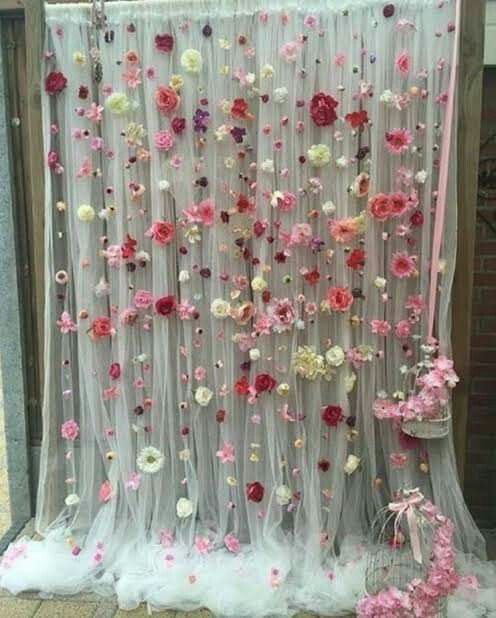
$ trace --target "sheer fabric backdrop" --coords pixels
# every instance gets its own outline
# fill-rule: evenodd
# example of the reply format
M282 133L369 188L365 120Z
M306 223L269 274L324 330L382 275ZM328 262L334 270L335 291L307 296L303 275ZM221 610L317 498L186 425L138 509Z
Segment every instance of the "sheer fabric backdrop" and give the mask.
M106 28L95 31L89 5L47 5L46 75L57 70L68 79L62 93L43 95L45 151L59 154L46 173L46 367L43 446L36 526L47 540L26 545L22 557L2 572L2 585L16 592L28 588L68 594L87 588L117 593L122 607L131 608L146 600L154 608L206 606L224 615L284 615L297 605L325 613L352 609L363 593L363 555L371 519L399 488L417 487L455 522L457 548L484 557L484 543L465 505L458 484L451 440L409 442L394 423L375 419L372 405L382 391L391 394L403 386L400 367L420 359L427 318L423 311L406 339L374 333L369 322L380 319L394 326L412 314L405 306L412 295L427 297L435 193L452 43L453 2L406 0L390 4L378 0L247 1L113 2L106 4ZM438 329L441 351L449 356L450 300L456 245L456 165L454 156L443 253L446 264L438 306ZM367 358L326 365L326 374L310 380L294 372L294 356L305 345L323 355L334 345L346 352L360 349ZM403 217L382 222L369 215L367 203L373 195L400 191L417 201ZM335 98L337 119L329 126L318 126L309 115L310 99L319 91ZM259 318L277 310L273 299L289 300L294 322L253 336ZM166 116L157 105L157 87L168 86L174 75L181 76L179 107ZM332 285L353 290L353 304L348 311L322 311L320 306ZM329 234L329 221L360 217L363 230L342 242ZM416 254L416 275L398 279L389 269L395 253ZM410 130L414 140L399 156L385 148L385 135L399 127ZM150 445L164 457L153 474L142 470L137 458ZM263 374L275 378L277 385L254 396L239 393ZM150 231L158 220L174 224L173 242L159 243ZM195 220L190 208L209 199L214 206L214 221ZM328 145L331 162L321 167L313 165L312 145ZM100 337L92 325L98 316L110 317L116 334ZM172 295L177 305L170 315L162 315L154 302ZM76 440L61 437L61 426L74 419L80 428ZM322 418L323 407L333 405L343 416L329 425ZM363 269L348 266L352 249L366 252ZM359 198L356 180L361 172L370 175L369 191ZM61 334L61 314L68 312L78 330ZM157 144L157 133L168 131L174 142L170 151ZM345 115L366 110L369 121L355 126ZM136 293L145 290L154 298L149 307L137 306ZM171 130L173 117L186 119L186 128L178 134ZM243 98L249 109L235 116L231 104ZM409 56L407 72L397 65L403 51ZM218 299L231 303L227 317L214 317L224 310ZM66 270L68 283L61 285L54 276ZM98 57L101 63L101 81L93 79ZM398 466L392 455L406 456ZM315 270L321 278L304 277Z

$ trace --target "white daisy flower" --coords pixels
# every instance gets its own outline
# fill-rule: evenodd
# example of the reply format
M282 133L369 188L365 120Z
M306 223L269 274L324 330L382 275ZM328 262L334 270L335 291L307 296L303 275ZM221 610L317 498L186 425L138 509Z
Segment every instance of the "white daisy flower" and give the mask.
M147 446L142 449L137 458L137 466L143 473L153 474L159 471L163 466L165 461L165 457L159 450L152 446Z

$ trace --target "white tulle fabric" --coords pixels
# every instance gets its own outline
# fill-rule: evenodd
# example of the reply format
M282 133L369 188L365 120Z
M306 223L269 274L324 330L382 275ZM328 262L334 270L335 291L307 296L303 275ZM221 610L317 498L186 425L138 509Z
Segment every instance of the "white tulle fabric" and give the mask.
M116 596L126 610L146 601L154 609L207 607L220 616L286 616L300 606L328 614L351 610L364 593L364 555L371 518L400 487L418 487L456 523L458 550L483 557L485 547L459 490L451 439L423 443L429 458L428 473L419 470L417 449L404 469L392 469L388 456L399 449L395 430L374 420L371 406L379 390L395 391L404 357L398 342L385 340L383 360L359 368L357 385L350 394L344 387L348 369L340 369L332 381L308 382L285 372L298 345L309 344L321 349L328 338L345 349L363 343L379 348L366 322L381 315L392 323L404 318L403 305L408 294L428 292L431 237L430 197L434 191L443 112L432 96L427 106L400 111L381 104L378 96L386 89L402 93L403 82L390 61L408 44L414 66L432 68L441 57L450 62L452 38L446 35L446 23L454 16L453 3L425 0L398 0L394 19L383 19L383 0L174 1L112 2L106 6L107 28L115 34L111 44L99 39L104 84L122 90L122 56L131 49L139 53L142 67L155 66L157 79L144 81L131 96L139 104L131 119L144 125L150 138L164 125L154 103L154 89L180 71L179 57L186 48L200 49L204 62L200 77L185 76L181 113L190 123L200 94L210 101L211 125L202 150L190 128L177 141L176 152L184 158L181 169L175 172L154 155L149 165L124 168L129 152L121 136L128 120L105 113L102 138L116 157L98 160L84 140L74 141L71 130L92 126L73 112L80 104L78 84L91 84L90 64L75 66L74 52L91 55L93 31L89 5L47 5L47 47L55 51L58 67L70 80L62 98L43 97L46 152L51 148L51 124L58 124L63 176L46 171L46 323L44 431L36 528L46 539L18 544L19 557L2 567L0 584L15 593L26 590L66 595L89 589ZM372 123L368 137L369 157L342 170L333 165L314 172L324 186L321 196L301 198L301 206L285 216L285 227L304 220L308 210L332 199L337 217L356 216L361 208L347 190L359 171L370 172L374 192L393 185L396 161L386 155L382 139L387 128L426 123L422 152L403 155L403 163L428 172L421 196L426 221L418 235L419 277L409 281L390 280L388 290L393 299L384 306L372 281L384 273L395 242L384 243L381 226L369 225L365 234L366 268L361 280L346 267L339 251L326 271L339 284L363 289L363 326L351 327L348 315L317 316L313 326L260 339L261 360L252 364L251 376L265 370L291 385L289 407L306 419L283 423L278 410L284 401L268 394L254 407L232 392L218 396L224 383L231 389L247 356L231 340L236 333L251 330L226 319L221 324L210 315L211 300L227 297L220 273L251 278L257 273L249 261L233 257L235 223L216 223L186 255L178 255L179 240L163 249L142 236L156 219L174 220L199 197L194 180L203 175L210 181L202 196L215 199L217 213L232 206L231 192L246 192L245 175L257 183L259 214L273 222L278 216L267 207L261 191L283 188L297 194L308 174L297 160L314 143L330 143L335 159L356 156L357 138L344 130L342 142L309 123L301 137L279 127L284 115L293 127L299 98L307 101L315 91L340 92L340 112L356 110L352 97L361 81L373 83L375 95L365 103ZM280 105L249 101L255 116L245 139L257 163L273 158L272 140L260 138L265 124L286 141L276 164L291 171L287 182L249 169L241 160L226 168L225 158L234 155L232 145L214 142L213 129L226 121L215 102L241 96L238 82L219 74L225 64L260 75L262 65L272 64L276 72L269 89L285 86L289 94ZM83 308L90 316L109 315L112 307L127 308L138 288L191 300L200 312L199 321L155 320L151 332L138 327L120 327L116 338L94 345L81 323L77 333L62 336L55 324L63 309L76 317ZM324 278L312 291L303 287L300 267L325 264L323 253L311 257L298 248L283 270L264 273L274 297L324 296L328 285ZM438 311L439 339L449 354L450 317L449 302L456 245L455 159L443 252L446 265ZM151 262L130 274L126 268L106 269L100 254L104 235L110 244L121 244L128 232L151 254ZM150 444L165 454L165 467L157 474L144 476L137 492L125 488L142 447ZM322 403L335 403L356 417L357 438L348 442L344 423L324 436L319 413ZM296 63L288 64L277 54L281 45L305 33L304 18L315 14L326 37L311 36ZM181 381L181 373L192 374L196 366L205 366L214 397L207 410L194 403L191 383ZM115 216L83 226L76 215L78 205L91 204L97 212L110 203L116 204ZM101 394L108 385L108 366L119 361L124 371L118 400L104 401ZM154 406L138 418L132 411L141 402L132 381L143 376ZM60 436L60 425L68 419L78 419L81 434L73 449ZM263 508L245 499L245 484L258 480L267 490ZM152 40L160 32L172 33L176 42L172 54L157 54ZM265 264L274 264L275 245L253 239L253 253ZM434 93L447 90L448 70L429 72L426 88ZM302 497L291 510L279 504L274 491L283 484ZM78 179L75 175L87 155L102 172L101 179ZM129 200L128 182L142 182L148 190L139 208ZM235 445L236 463L221 464L216 453L224 441ZM98 501L99 486L108 478L118 494L105 505ZM216 549L202 556L192 546L196 536L210 536ZM182 520L175 515L178 498L187 497L194 505L193 515ZM475 599L458 599L450 604L452 615L466 616ZM231 532L244 544L239 555L229 554L222 541ZM53 274L63 268L69 273L66 296L62 296ZM415 24L416 32L410 40L394 26L401 18ZM349 476L343 470L349 453L361 458L361 467ZM335 67L331 60L341 51L349 58L346 70ZM489 592L472 617L496 606ZM251 58L236 41L243 33L255 51ZM101 277L110 284L108 297L94 294ZM176 536L171 548L158 541L164 529ZM331 470L323 476L316 465L322 457L331 460ZM136 357L146 353L153 369L146 373ZM217 423L214 410L227 409L229 422ZM77 493L79 504L63 508L66 495ZM200 266L212 269L210 279L194 274ZM194 273L188 282L178 283L178 271ZM315 233L328 239L324 216ZM269 11L270 26L258 19L261 10ZM68 204L64 215L54 207L59 199ZM232 43L228 51L216 43L220 37ZM201 35L204 24L211 24L212 37ZM184 448L191 450L188 462L178 458ZM170 191L160 191L160 180L170 181ZM83 549L74 557L67 540ZM111 200L104 193L107 186L115 187ZM261 416L261 424L250 421L254 412ZM180 436L183 426L191 428L188 437ZM111 450L118 456L110 462L105 455Z

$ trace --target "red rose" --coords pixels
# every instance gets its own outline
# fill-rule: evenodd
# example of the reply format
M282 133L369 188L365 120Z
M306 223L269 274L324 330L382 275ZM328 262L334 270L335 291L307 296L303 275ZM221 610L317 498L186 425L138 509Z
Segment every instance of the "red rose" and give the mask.
M323 92L317 92L312 98L310 104L310 114L313 121L319 127L332 125L337 119L336 109L339 104L332 96Z
M366 254L364 250L358 249L354 249L349 255L346 261L347 266L348 266L354 270L361 270L365 266Z
M254 386L257 393L268 391L272 391L274 387L275 387L277 383L275 379L271 375L266 373L256 375L255 382Z
M336 427L344 418L342 412L342 408L339 406L329 405L322 409L321 417L323 421L327 426L332 427Z
M223 423L225 420L226 415L226 411L223 409L219 409L216 413L216 421L219 423Z
M362 111L353 112L346 114L345 119L349 123L352 128L360 128L369 122L368 115L366 110L360 110Z
M410 217L410 224L414 227L418 227L424 224L424 217L422 211L418 210L416 210Z
M112 336L116 332L109 317L96 317L92 323L90 330L90 336L95 340L97 340Z
M180 134L185 130L186 126L186 122L185 118L176 117L174 117L171 123L171 127L174 133L179 135Z
M162 316L168 317L175 311L176 307L176 300L173 295L170 295L159 298L155 303L155 309L158 314Z
M120 378L121 374L121 368L120 364L116 362L111 364L109 370L109 375L111 379L116 380Z
M253 231L256 237L258 238L262 236L265 232L266 228L267 227L265 223L259 220L257 220L253 225Z
M67 84L67 80L63 73L54 71L49 73L45 80L45 89L48 94L53 95L59 94L61 92L66 88Z
M389 195L383 193L379 193L370 198L368 202L368 210L370 215L379 221L385 221L391 216L392 212L392 206L391 201Z
M81 85L80 86L78 92L78 97L83 100L86 100L88 97L89 93L89 89L87 86Z
M159 111L163 115L168 115L174 112L179 106L180 102L180 98L177 94L176 91L169 87L165 86L159 86L155 92L155 102Z
M170 53L174 46L174 39L172 35L167 33L163 34L157 34L155 37L155 47L159 52L166 53Z
M248 393L249 388L249 384L248 380L246 376L242 376L242 377L238 379L234 385L234 389L237 394L240 395L247 395Z
M264 496L264 486L260 482L256 481L246 485L246 496L249 501L256 502L258 503L262 501Z
M253 115L249 111L248 107L248 103L242 98L236 98L233 102L231 109L231 115L235 118L248 120L253 119Z

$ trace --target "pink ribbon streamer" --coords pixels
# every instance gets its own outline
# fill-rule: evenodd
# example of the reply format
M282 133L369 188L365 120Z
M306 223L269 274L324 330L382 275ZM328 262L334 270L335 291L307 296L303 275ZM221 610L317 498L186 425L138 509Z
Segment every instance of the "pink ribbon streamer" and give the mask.
M461 0L456 0L455 33L448 93L447 106L445 116L440 163L439 179L433 237L431 260L430 285L428 307L428 340L432 339L433 335L436 303L438 274L440 267L440 253L442 243L446 210L449 164L454 118L454 108L458 63L461 20Z
M396 540L400 527L402 518L406 516L408 526L410 535L410 542L414 559L417 563L422 564L422 557L420 541L417 518L416 508L424 499L423 494L417 489L405 491L403 499L389 503L388 507L390 511L397 513L394 524L394 537Z

